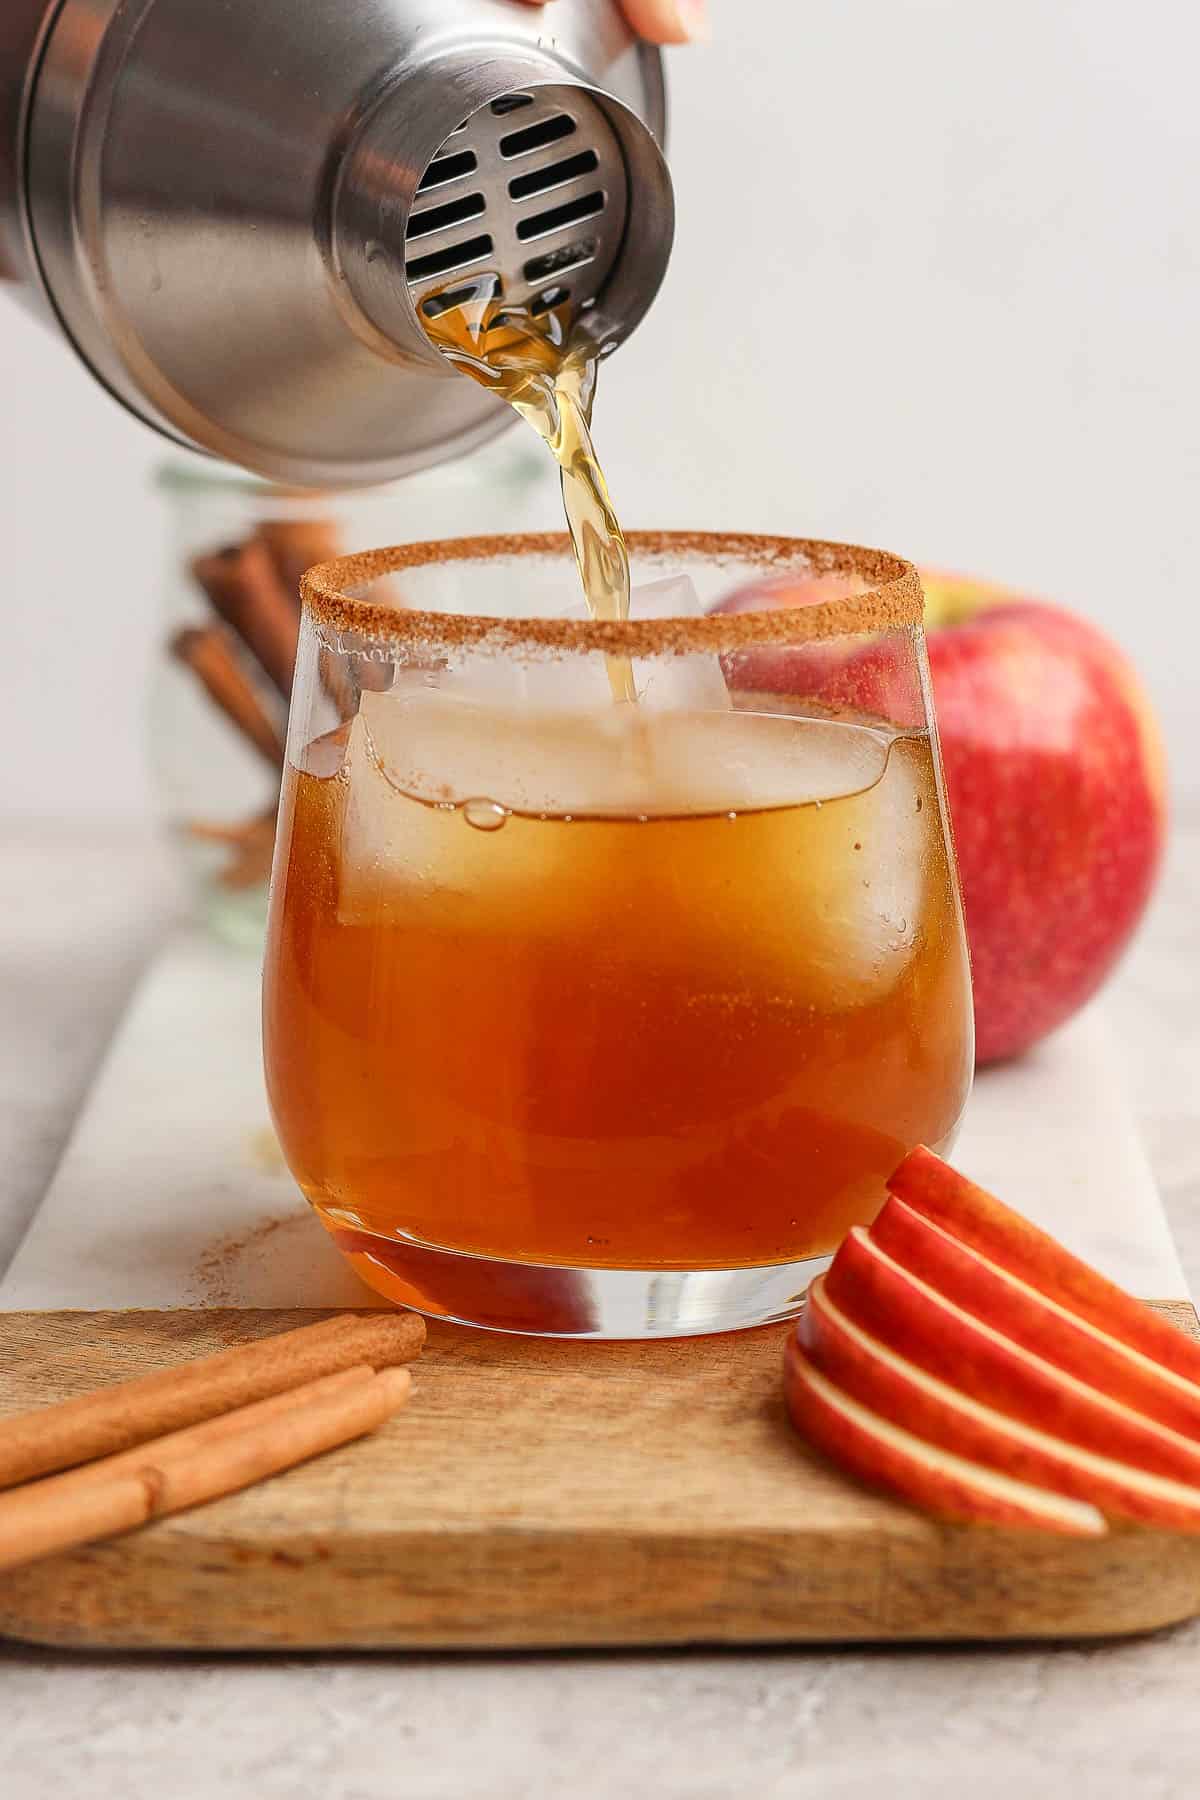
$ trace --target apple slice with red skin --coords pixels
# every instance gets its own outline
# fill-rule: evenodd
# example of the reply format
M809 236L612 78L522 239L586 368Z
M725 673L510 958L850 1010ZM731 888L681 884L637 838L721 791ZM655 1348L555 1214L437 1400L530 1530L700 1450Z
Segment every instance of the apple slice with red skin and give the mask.
M1117 1401L1004 1334L998 1324L986 1322L953 1302L888 1255L862 1227L855 1227L842 1243L825 1278L827 1294L846 1317L909 1362L982 1403L1066 1442L1187 1485L1200 1485L1200 1444Z
M828 1379L861 1404L927 1442L1022 1481L1095 1504L1111 1516L1160 1527L1200 1532L1200 1488L1161 1478L1054 1438L1050 1434L1012 1419L920 1370L849 1320L828 1297L822 1277L809 1288L805 1309L796 1327L796 1336L811 1361Z
M1106 1395L1182 1434L1200 1440L1200 1388L1058 1304L1021 1279L1004 1270L893 1195L878 1214L870 1230L871 1239L897 1263L930 1284L938 1293L1027 1349Z
M1037 1528L1077 1536L1101 1536L1108 1530L1103 1516L1095 1507L1013 1479L926 1442L870 1411L816 1370L792 1332L785 1353L785 1392L791 1418L801 1433L834 1461L873 1487L884 1487L926 1510L962 1521Z
M1058 1241L921 1145L907 1156L887 1182L890 1192L955 1238L1072 1313L1178 1375L1200 1385L1200 1346L1066 1249Z

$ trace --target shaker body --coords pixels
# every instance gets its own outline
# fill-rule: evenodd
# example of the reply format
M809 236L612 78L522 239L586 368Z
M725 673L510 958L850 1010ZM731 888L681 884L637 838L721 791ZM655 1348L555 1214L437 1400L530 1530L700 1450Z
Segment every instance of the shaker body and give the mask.
M228 7L188 0L3 0L24 25L0 27L0 132L16 159L10 183L1 159L4 266L35 289L93 373L132 411L170 437L288 484L320 488L379 483L471 448L509 425L512 410L447 367L421 331L415 301L439 279L492 270L525 296L569 265L581 297L611 319L613 339L625 337L654 295L668 260L673 217L669 177L655 141L664 127L661 57L632 38L612 0L571 0L552 18L510 0L247 0ZM29 55L16 119L8 108L22 45Z

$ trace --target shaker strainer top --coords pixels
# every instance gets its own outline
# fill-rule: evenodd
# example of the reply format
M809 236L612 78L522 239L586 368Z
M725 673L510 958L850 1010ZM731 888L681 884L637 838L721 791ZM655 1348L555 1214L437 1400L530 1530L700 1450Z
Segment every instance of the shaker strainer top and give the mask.
M538 9L495 0L379 0L378 4L299 6L292 0L214 7L211 0L0 0L21 26L45 9L48 30L17 118L0 80L0 140L21 144L14 181L0 165L0 257L16 236L30 247L48 312L102 382L140 417L172 436L289 485L338 487L384 481L472 448L517 421L509 406L454 370L428 336L419 307L437 289L487 276L507 302L572 310L592 302L596 334L608 345L624 340L649 307L667 266L674 219L670 178L659 145L665 119L661 55L632 34L615 0L557 7L551 36Z
M549 86L502 96L479 108L447 137L421 176L405 232L405 276L417 307L435 293L439 309L469 295L482 275L496 277L495 297L539 312L567 304L573 312L596 299L621 249L628 211L628 178L620 144L603 112L585 89Z

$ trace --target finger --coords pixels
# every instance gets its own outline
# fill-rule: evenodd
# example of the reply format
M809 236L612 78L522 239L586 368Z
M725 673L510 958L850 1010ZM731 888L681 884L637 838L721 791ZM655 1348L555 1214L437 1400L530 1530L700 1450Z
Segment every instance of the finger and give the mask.
M705 0L621 0L623 10L630 25L638 34L654 43L666 44L709 41L712 33Z

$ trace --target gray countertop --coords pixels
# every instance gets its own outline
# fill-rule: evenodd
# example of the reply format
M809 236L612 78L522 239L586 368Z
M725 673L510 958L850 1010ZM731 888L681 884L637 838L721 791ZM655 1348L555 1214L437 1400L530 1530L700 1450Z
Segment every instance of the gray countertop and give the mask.
M1142 1641L1075 1647L840 1650L536 1656L180 1657L71 1656L0 1646L1 1790L8 1800L85 1792L90 1800L140 1800L242 1793L264 1800L460 1799L478 1793L504 1800L608 1800L627 1795L874 1800L880 1793L996 1800L1074 1790L1092 1800L1173 1800L1200 1788L1200 1623ZM150 839L61 828L0 835L0 1270L6 1265L46 1185L132 982L181 901ZM1192 1286L1200 1288L1200 1015L1197 974L1200 823L1178 821L1166 879L1147 927L1110 993L1138 1113Z

